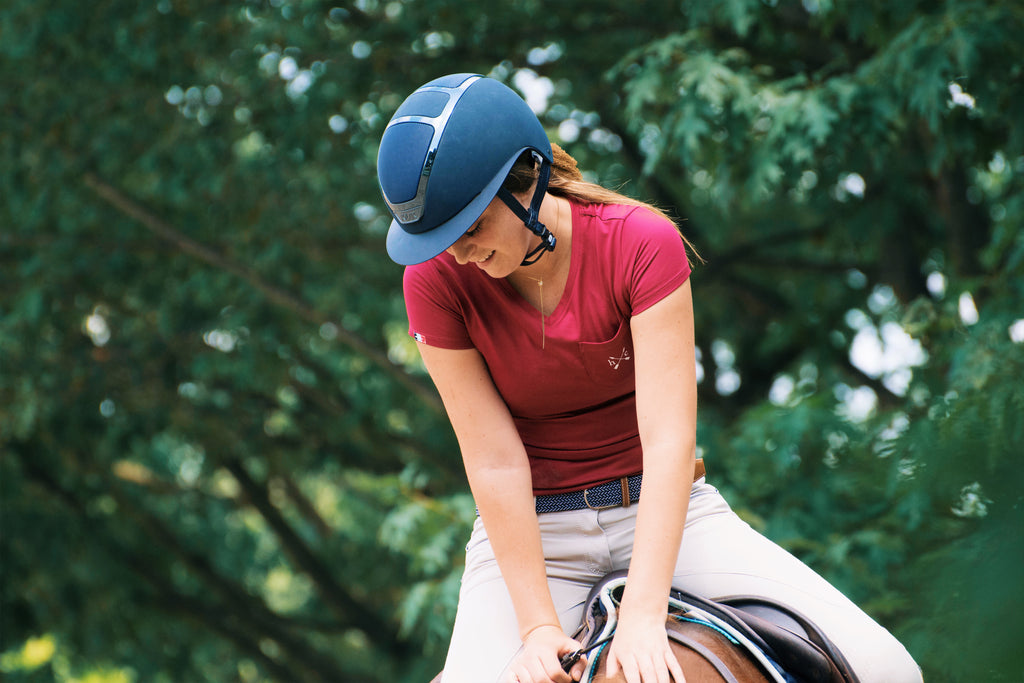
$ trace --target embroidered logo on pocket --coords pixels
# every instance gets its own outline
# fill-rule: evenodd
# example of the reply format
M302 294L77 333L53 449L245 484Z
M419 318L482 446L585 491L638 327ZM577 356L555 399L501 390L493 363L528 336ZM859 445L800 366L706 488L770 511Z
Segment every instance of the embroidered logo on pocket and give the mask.
M623 361L632 360L628 349L623 346L621 353L617 356L609 356L607 360L610 367L614 370L618 370Z
M602 342L579 342L582 359L587 375L595 385L622 393L632 391L635 385L634 370L634 351L631 341L631 332L627 320L622 320L615 335Z

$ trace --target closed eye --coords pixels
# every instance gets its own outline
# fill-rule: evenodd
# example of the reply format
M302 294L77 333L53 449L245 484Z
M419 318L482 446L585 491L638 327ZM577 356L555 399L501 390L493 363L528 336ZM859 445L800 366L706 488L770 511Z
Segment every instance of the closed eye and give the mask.
M479 233L482 227L480 223L477 224L469 230L464 234L465 236L472 237Z

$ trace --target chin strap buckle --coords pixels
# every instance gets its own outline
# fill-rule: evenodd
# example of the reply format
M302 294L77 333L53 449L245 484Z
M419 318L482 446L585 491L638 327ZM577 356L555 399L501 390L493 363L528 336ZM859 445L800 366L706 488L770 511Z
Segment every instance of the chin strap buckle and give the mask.
M539 212L541 204L545 195L550 177L551 167L550 163L534 150L533 157L540 165L537 183L529 210L525 208L513 194L503 187L499 189L497 194L513 213L522 220L525 226L532 232L541 238L540 244L528 253L521 264L525 266L534 264L541 258L546 251L553 251L556 245L556 238L544 224L539 221Z

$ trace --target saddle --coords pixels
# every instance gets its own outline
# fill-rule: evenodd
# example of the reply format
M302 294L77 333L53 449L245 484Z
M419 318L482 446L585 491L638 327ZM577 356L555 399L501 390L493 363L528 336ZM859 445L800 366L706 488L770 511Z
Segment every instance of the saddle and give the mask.
M777 683L858 683L857 678L840 652L813 622L789 607L759 597L735 596L714 601L675 588L669 596L666 629L672 646L687 676L688 683L700 681L773 681ZM587 599L582 625L573 637L583 645L574 662L582 653L588 653L588 664L581 681L596 683L606 680L603 673L602 654L615 631L618 607L625 585L626 571L611 573L595 585Z

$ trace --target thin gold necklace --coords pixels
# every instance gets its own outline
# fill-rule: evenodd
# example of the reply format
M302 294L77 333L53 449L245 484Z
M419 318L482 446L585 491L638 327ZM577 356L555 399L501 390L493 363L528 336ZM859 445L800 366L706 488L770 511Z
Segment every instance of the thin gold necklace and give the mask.
M542 343L542 350L545 350L546 338L546 329L544 308L543 281L542 279L532 277L527 275L528 278L538 283L539 293L540 297L539 306L541 317ZM557 234L559 230L561 217L561 206L556 204L556 224L553 234L557 239Z

